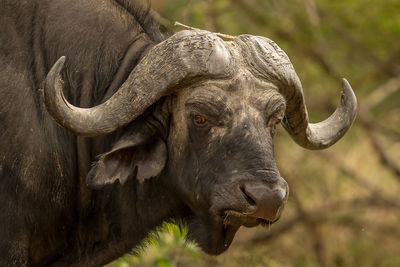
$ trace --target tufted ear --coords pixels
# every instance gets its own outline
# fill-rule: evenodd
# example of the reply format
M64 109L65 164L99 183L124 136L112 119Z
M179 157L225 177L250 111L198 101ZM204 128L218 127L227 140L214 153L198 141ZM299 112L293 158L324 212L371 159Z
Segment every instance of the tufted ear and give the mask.
M129 177L133 176L141 182L148 178L154 177L160 174L165 165L167 157L167 149L163 140L158 135L152 136L142 132L131 132L126 134L116 143L110 151L100 155L97 162L93 166L87 176L86 182L89 187L94 189L98 189L108 184L112 184L118 180L123 185Z

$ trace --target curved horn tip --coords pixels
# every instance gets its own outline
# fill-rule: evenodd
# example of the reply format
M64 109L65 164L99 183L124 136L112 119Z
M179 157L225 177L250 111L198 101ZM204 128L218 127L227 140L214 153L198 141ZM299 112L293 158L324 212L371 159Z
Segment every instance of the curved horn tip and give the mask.
M56 61L59 62L62 64L64 64L65 60L66 60L66 56L62 56Z
M56 62L53 67L53 68L58 69L62 69L65 63L66 58L65 56L61 56Z
M341 102L343 102L349 111L353 113L353 117L352 120L354 120L358 104L357 99L353 90L349 82L344 78L342 78L342 89Z
M342 81L342 89L340 103L333 114L330 117L323 121L318 123L308 123L306 134L306 140L295 141L305 148L315 150L319 150L327 148L339 141L351 126L355 119L357 111L357 99L352 88L347 80L343 78Z
M66 58L65 56L61 56L52 67L49 72L46 78L46 80L47 82L54 81L57 76L61 71L64 67L65 62Z
M342 90L346 95L350 95L354 96L355 99L355 95L353 90L350 84L347 80L348 79L342 78Z
M44 91L43 89L44 97L44 101L47 109L52 118L56 120L62 126L62 119L60 119L61 114L57 107L57 103L60 102L60 97L64 102L64 96L62 90L59 83L62 82L60 77L62 69L63 69L66 58L65 56L61 56L52 67L46 77L45 82Z

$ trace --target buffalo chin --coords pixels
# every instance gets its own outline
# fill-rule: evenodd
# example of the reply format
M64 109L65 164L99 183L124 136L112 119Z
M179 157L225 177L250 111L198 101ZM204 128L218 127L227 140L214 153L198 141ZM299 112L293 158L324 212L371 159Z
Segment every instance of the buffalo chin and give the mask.
M230 225L224 226L222 218L215 218L211 219L207 218L194 217L187 220L188 226L188 231L187 238L192 241L193 241L206 253L212 255L217 255L222 253L227 250L232 242L235 235L240 226L241 225Z

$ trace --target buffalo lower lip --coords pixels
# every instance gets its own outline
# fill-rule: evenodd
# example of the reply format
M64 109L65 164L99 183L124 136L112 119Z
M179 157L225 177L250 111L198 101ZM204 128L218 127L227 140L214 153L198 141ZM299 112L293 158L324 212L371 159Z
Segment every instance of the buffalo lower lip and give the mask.
M265 225L273 223L273 222L262 218L258 218L254 216L251 216L251 214L244 213L232 210L226 210L225 212L224 210L225 216L223 216L222 215L224 227L226 225L236 225L250 227L255 226L261 224Z

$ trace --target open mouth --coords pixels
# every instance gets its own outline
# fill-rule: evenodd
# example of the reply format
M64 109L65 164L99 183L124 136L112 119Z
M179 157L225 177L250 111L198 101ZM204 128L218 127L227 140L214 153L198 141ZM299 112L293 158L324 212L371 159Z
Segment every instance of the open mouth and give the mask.
M270 221L262 218L258 218L253 216L250 214L239 212L232 210L227 210L224 212L225 216L223 221L224 225L242 225L246 227L253 227L258 225L267 226L271 225L272 224L278 220Z

